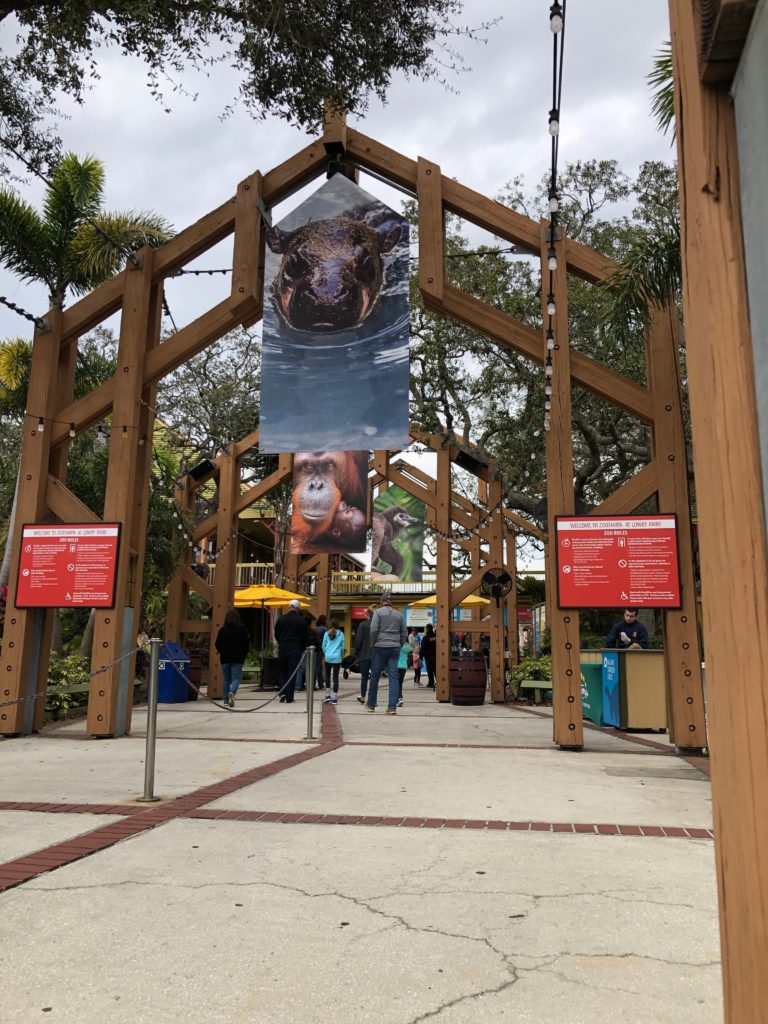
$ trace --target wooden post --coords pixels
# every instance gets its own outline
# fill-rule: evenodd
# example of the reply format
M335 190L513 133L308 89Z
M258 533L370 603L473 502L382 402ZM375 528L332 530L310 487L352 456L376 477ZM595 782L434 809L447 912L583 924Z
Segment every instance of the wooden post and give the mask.
M451 613L450 601L452 573L452 545L449 539L452 527L451 510L451 460L448 445L437 451L437 507L435 511L436 529L442 534L436 539L436 685L435 696L438 701L445 702L450 701L449 680L449 670L451 639L450 627Z
M182 622L188 618L189 602L189 584L182 570L191 563L191 550L187 544L184 550L178 567L169 584L167 601L165 639L179 643L182 638ZM194 480L188 475L178 484L174 497L174 502L179 513L194 511L195 505Z
M0 734L9 735L28 734L34 730L36 712L34 694L46 690L48 651L42 652L41 638L44 616L40 609L19 609L15 607L16 589L21 547L21 525L40 522L46 513L45 501L51 445L52 429L56 406L62 331L60 311L53 310L48 313L49 330L36 329L33 342L26 415L24 423L16 505L16 527L8 542L12 544L8 597L3 642L0 652L0 703L16 700L21 703L0 708ZM43 430L39 429L38 418L43 418Z
M742 240L734 109L726 86L703 85L699 76L697 18L691 0L670 0L673 63L675 78L685 325L688 339L687 362L693 435L703 602L703 624L707 682L716 863L719 888L725 1023L734 1024L763 1020L768 999L768 724L765 677L768 660L768 566L753 359Z
M507 621L507 631L506 635L508 656L506 663L510 669L515 667L519 662L518 602L517 597L517 575L516 534L509 532L506 538L506 554L505 567L512 577L513 585L506 599Z
M208 697L220 698L223 693L223 683L220 662L215 647L215 639L227 613L233 608L236 567L237 535L234 531L237 523L236 501L239 494L239 472L235 447L232 443L228 449L218 457L219 470L218 508L216 516L216 571L214 581L214 596L211 614L211 631L210 635Z
M670 739L679 748L701 752L707 745L703 687L699 644L691 530L686 448L679 385L677 350L677 316L669 303L664 310L654 310L647 340L648 382L653 394L655 409L653 436L653 452L657 467L659 513L676 513L682 596L682 608L664 611L664 645L670 719L668 726Z
M440 166L419 157L418 164L418 216L419 238L419 285L423 300L427 308L438 311L442 308L444 280L444 224L441 187L442 179Z
M505 698L504 681L504 599L491 598L490 613L491 618L490 645L491 700L495 703L503 703ZM488 489L488 503L491 514L488 525L489 535L489 564L502 570L504 564L504 554L503 535L504 527L502 503L503 488L500 474L493 474L489 482Z
M544 357L551 355L553 367L550 420L551 426L546 437L547 512L549 540L547 547L547 564L548 618L551 634L553 684L553 739L564 749L582 749L583 733L579 654L579 619L577 610L558 610L555 579L556 563L554 545L556 541L555 516L574 514L570 347L568 325L567 277L564 240L550 242L550 225L543 221L541 231L542 311L545 336L548 320L546 311L549 289L548 248L553 244L557 259L557 268L554 272L553 291L556 311L553 320L555 348L548 351L544 337Z
M131 548L138 470L146 467L140 433L145 355L148 348L153 347L152 337L157 324L157 304L152 302L152 286L153 250L146 246L137 254L139 265L131 267L126 276L118 351L110 449L103 517L105 522L122 522L122 533L116 571L115 608L96 610L91 667L94 676L89 695L87 728L91 735L106 736L125 735L130 723L129 711L132 679L129 675L134 628L134 592L131 583L136 573L136 552Z
M261 230L262 216L259 204L263 195L263 177L258 171L238 184L235 205L235 220L232 282L230 304L233 313L244 321L261 314L263 291L265 233Z

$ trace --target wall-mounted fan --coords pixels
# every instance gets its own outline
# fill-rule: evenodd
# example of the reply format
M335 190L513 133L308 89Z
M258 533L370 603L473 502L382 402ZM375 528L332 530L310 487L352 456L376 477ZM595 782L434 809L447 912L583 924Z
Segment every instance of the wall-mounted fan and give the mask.
M510 573L502 569L495 568L487 570L483 575L481 583L481 591L482 593L495 599L497 608L499 606L500 600L508 594L514 585L514 581Z

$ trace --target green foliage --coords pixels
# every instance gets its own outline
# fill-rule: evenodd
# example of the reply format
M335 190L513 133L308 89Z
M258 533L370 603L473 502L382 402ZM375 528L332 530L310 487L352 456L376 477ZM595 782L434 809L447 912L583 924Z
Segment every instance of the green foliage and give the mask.
M546 592L546 588L545 579L529 575L525 575L517 579L517 590L518 596L526 596L531 598L531 605L545 602Z
M543 655L537 658L527 657L521 660L519 664L510 671L509 678L510 690L513 697L519 693L519 684L524 680L540 680L544 682L552 682L552 660L550 655Z
M48 685L45 706L47 720L61 720L67 718L70 710L87 705L88 692L76 693L71 692L71 688L88 682L89 665L87 660L72 653L61 658L52 653L48 677Z
M91 81L98 79L101 54L107 45L143 59L150 93L169 111L162 84L172 80L174 91L186 91L177 81L188 67L209 75L216 64L237 69L239 76L228 110L240 101L256 118L275 113L304 128L318 128L325 102L359 116L366 110L369 92L383 100L394 72L422 79L441 79L446 69L461 69L462 59L450 46L451 38L462 35L479 40L492 21L475 29L458 26L452 19L461 12L462 0L390 0L386 3L362 4L357 0L281 0L280 4L270 0L150 0L31 2L3 3L0 18L14 12L20 28L18 52L1 63L0 117L13 117L15 144L39 149L44 141L33 136L38 109L64 92L80 103Z
M648 82L653 89L652 104L652 111L660 131L665 135L672 127L673 139L675 135L674 121L675 117L674 104L674 86L671 41L667 39L654 56L653 68L647 78Z
M22 281L41 281L48 287L50 306L62 307L68 291L83 295L116 273L124 264L125 252L137 249L146 244L159 245L173 233L167 222L157 214L141 212L106 213L101 208L104 189L104 168L100 160L92 156L79 157L73 153L66 153L53 170L51 186L44 193L42 214L8 188L0 190L0 262L19 276ZM100 231L109 234L123 251L105 239Z

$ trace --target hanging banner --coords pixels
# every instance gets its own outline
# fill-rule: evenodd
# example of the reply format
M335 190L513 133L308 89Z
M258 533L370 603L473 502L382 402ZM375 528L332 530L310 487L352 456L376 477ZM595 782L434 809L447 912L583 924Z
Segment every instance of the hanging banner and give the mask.
M358 187L339 172L267 233L259 449L265 453L298 452L313 446L327 451L383 449L397 450L408 445L409 362L408 351L409 224L401 216Z
M117 523L94 524L23 525L15 604L19 608L91 607L114 608L116 572L121 524Z
M368 451L339 451L335 452L300 452L294 456L290 552L296 554L340 553L365 552L367 545L368 507Z
M396 485L378 494L373 503L371 573L391 575L404 582L421 582L426 505Z
M675 515L668 514L648 517L564 517L556 516L558 603L560 608L651 607L680 608L681 600Z

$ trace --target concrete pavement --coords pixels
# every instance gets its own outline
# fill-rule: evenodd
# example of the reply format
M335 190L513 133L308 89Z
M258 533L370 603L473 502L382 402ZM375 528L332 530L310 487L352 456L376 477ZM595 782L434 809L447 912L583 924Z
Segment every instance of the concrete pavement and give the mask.
M410 1024L423 1020L553 1024L625 1020L636 1024L722 1021L718 935L709 784L704 772L674 755L662 734L627 735L589 729L582 754L554 749L547 710L510 707L457 708L435 703L430 692L405 684L406 705L396 716L368 715L355 700L357 677L352 676L337 707L315 705L315 740L307 740L305 705L272 703L253 713L229 713L202 702L160 707L156 766L158 805L136 803L143 786L144 710L135 709L133 736L116 740L90 740L79 722L33 737L0 742L0 911L0 1000L3 1022L201 1022L378 1022ZM238 699L238 711L258 706L265 697L246 688Z

